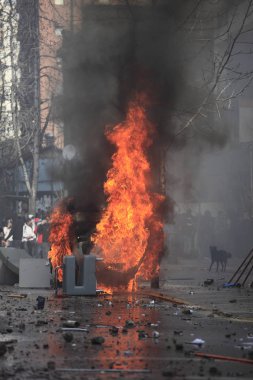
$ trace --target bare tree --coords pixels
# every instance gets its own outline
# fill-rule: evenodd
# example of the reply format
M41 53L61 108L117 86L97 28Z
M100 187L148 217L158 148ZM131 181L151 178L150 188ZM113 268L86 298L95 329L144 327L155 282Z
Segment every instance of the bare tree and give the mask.
M191 84L200 95L199 100L193 104L188 108L182 108L176 111L179 120L178 127L175 132L177 136L185 132L189 129L198 127L198 123L201 119L202 126L208 119L208 115L216 116L216 121L222 118L222 110L230 108L232 101L247 91L251 85L253 78L253 70L249 63L253 56L252 42L253 22L253 4L252 0L229 2L224 0L209 2L205 0L200 0L193 3L192 8L188 16L178 28L178 32L184 31L185 35L185 42L192 46L192 52L189 53L185 64L195 65L195 76L198 69L197 80ZM243 62L248 61L248 67L243 67ZM245 46L244 40L248 41Z
M1 8L2 19L0 27L1 31L1 42L3 46L1 60L0 113L1 124L0 151L2 175L6 172L4 168L20 166L29 199L29 213L35 213L38 184L40 151L43 145L43 139L50 120L53 94L56 85L51 89L52 97L43 105L44 101L41 97L40 84L43 76L47 76L49 83L52 82L52 74L49 67L43 68L40 63L39 12L39 2L35 0L1 0L0 4ZM53 70L59 70L54 65Z

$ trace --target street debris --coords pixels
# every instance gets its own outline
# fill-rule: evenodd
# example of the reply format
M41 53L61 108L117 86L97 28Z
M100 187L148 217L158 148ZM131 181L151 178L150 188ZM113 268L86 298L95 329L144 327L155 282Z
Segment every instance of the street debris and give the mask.
M27 378L35 378L34 372L30 377L29 371L35 371L38 378L62 376L75 379L85 376L100 376L104 373L118 378L124 376L128 378L131 374L148 379L147 374L153 371L152 378L158 376L168 378L186 373L188 362L197 363L198 368L192 369L191 376L198 375L203 378L220 376L221 370L214 357L209 363L204 357L194 357L196 352L200 351L209 340L208 351L216 348L212 334L216 332L223 345L219 352L237 352L252 365L253 359L253 335L251 325L236 324L227 317L231 309L235 311L235 319L238 314L237 308L242 304L241 298L237 291L236 295L221 289L216 299L217 289L204 288L199 285L199 290L195 292L194 302L180 304L147 297L140 297L120 295L107 297L100 295L98 306L98 299L91 300L86 298L51 299L48 293L40 293L47 303L43 309L34 310L37 294L28 292L28 300L7 299L7 292L0 301L2 308L0 314L0 330L3 334L0 339L0 362L7 363L14 357L14 363L26 356L30 359L22 363ZM199 303L199 296L211 294L208 308ZM168 358L170 365L159 364L160 369L153 364L153 360L163 360L163 357ZM186 285L181 293L192 300L192 295L188 293L189 289ZM44 369L39 369L41 356L45 359ZM222 316L211 320L206 318L211 311L213 316ZM12 371L18 379L17 366ZM221 298L222 292L227 294L226 300ZM231 368L231 373L235 379L237 374ZM186 364L179 367L178 360ZM141 356L140 364L134 361ZM237 299L237 304L228 300ZM243 373L248 374L246 365ZM15 340L10 340L10 333ZM7 344L2 338L6 336Z
M184 347L182 343L175 343L175 350L178 351L183 351L184 349Z
M67 320L63 322L63 327L70 327L68 328L73 327L77 327L81 324L77 321L73 320Z
M190 343L199 347L201 347L204 343L205 345L205 340L198 338L195 339Z
M158 331L153 331L152 333L152 337L155 338L159 338L160 334Z
M63 327L62 326L61 331L69 332L67 331L78 332L88 332L90 331L86 328L67 327Z
M183 331L181 330L174 330L174 335L183 335Z
M150 373L151 371L147 369L106 369L102 368L98 369L92 368L56 368L56 371L69 372L74 372L101 373L130 373L135 374Z
M40 319L36 321L35 326L37 327L41 326L49 324L48 323L48 321L46 320L40 320Z
M38 296L36 300L37 302L37 306L35 307L39 310L44 309L45 301L45 297L41 296Z
M114 326L112 326L109 330L110 334L113 336L114 336L118 335L119 329L118 327Z
M241 340L241 343L236 345L235 347L239 348L243 350L248 350L252 348L253 346L253 342L246 342Z
M214 283L214 279L206 279L204 282L204 286L208 286L213 284Z
M71 342L73 339L73 334L69 332L67 332L63 334L63 337L66 342Z
M192 309L183 309L182 312L182 314L189 315L190 315L194 312L193 311Z
M100 336L96 336L98 337L94 337L91 339L91 343L95 345L100 345L104 343L105 341L104 337Z
M143 339L148 337L148 334L143 330L139 330L137 331L138 333L138 337L139 339Z
M13 293L12 294L8 294L7 297L12 298L19 298L20 299L28 297L27 296L27 294L19 293L21 294Z
M159 325L159 323L150 323L150 327L158 327Z
M224 283L223 286L223 288L228 288L239 287L237 288L241 287L241 284L240 283Z
M227 361L243 363L248 364L252 364L253 366L253 360L244 358L240 358L223 355L219 355L206 353L201 352L197 352L196 351L195 356L203 358L220 360Z
M124 355L127 356L132 356L133 354L134 353L130 350L126 350L125 352L124 350Z
M135 325L134 321L130 320L126 320L125 325L126 328L134 328L135 326Z

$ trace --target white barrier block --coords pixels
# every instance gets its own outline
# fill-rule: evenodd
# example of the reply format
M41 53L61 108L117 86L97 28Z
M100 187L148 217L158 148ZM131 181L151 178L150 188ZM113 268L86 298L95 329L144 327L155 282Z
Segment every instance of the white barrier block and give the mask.
M43 259L30 258L26 259L20 259L19 276L19 287L28 288L50 288L50 278L51 276L50 271L50 267L45 264L49 261Z

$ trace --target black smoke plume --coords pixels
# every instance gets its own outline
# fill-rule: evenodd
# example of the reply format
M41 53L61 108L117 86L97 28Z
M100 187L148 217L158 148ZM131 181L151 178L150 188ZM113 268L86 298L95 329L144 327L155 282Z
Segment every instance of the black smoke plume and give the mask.
M185 135L177 137L175 131L176 127L171 120L181 104L181 112L190 112L201 95L189 89L187 82L187 63L191 50L187 33L187 24L200 5L201 1L168 1L160 2L154 1L148 6L131 6L129 1L122 1L122 5L108 6L96 5L83 7L82 26L78 32L65 32L63 36L63 45L58 54L62 57L64 82L63 95L59 102L59 112L64 122L65 134L65 145L72 144L76 148L77 154L75 159L65 165L61 176L70 195L76 198L79 210L98 210L104 203L103 186L113 150L106 140L104 134L105 126L114 125L124 119L129 101L137 91L143 91L149 94L152 105L149 110L150 119L156 124L157 132L150 154L154 172L159 173L161 150L168 146L181 147L185 142Z

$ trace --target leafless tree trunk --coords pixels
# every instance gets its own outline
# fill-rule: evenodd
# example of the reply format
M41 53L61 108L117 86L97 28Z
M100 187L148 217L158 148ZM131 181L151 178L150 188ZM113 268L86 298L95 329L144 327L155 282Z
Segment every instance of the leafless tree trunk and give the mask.
M36 0L28 0L24 1L14 0L0 0L0 6L1 10L4 14L2 25L2 30L1 39L3 43L3 56L8 65L2 65L3 77L5 80L4 73L9 83L7 83L3 80L0 86L1 99L0 116L2 132L0 139L0 154L1 158L0 167L6 168L9 167L20 166L22 170L24 182L27 190L29 202L29 213L35 214L36 208L36 201L38 188L40 153L43 141L43 137L49 122L51 110L51 103L47 107L47 114L42 127L40 117L41 108L40 89L40 78L41 74L40 59L39 16L39 2ZM8 90L9 95L10 115L11 123L7 120L2 111L7 92ZM11 135L6 135L6 127L11 124ZM26 47L28 51L23 51Z

